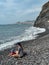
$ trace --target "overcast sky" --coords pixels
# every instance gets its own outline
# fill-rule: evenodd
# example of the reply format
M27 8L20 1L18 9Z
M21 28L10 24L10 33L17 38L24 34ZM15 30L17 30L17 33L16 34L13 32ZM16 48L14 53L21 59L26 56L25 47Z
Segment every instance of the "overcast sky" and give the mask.
M38 15L39 15L39 13L41 10L43 4L49 1L49 0L0 0L0 24L7 24L16 23L18 21L22 21L31 20L35 20Z

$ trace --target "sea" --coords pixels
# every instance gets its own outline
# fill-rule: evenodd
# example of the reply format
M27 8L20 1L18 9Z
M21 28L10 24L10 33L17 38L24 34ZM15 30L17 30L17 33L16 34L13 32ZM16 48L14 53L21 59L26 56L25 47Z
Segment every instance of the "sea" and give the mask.
M40 27L36 28L38 27L33 27L33 25L31 24L22 24L16 23L18 24L12 24L4 25L0 25L0 50L2 50L12 47L13 45L18 43L19 42L26 41L30 40L35 39L38 37L38 33L42 33L46 31L46 29L44 28L38 28Z

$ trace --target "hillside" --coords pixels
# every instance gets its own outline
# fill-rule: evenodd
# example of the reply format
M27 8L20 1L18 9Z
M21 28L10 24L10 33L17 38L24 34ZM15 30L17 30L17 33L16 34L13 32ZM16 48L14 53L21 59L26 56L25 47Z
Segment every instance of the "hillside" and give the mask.
M34 26L38 27L42 27L47 28L49 29L49 1L42 6L42 10L36 20Z

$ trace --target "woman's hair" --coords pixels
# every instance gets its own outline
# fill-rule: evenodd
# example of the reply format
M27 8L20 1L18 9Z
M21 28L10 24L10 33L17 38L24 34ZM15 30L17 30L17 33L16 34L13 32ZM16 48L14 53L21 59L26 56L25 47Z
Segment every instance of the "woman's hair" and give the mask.
M22 48L23 48L20 42L18 42L17 45L21 47Z
M22 46L20 42L18 42L17 45Z

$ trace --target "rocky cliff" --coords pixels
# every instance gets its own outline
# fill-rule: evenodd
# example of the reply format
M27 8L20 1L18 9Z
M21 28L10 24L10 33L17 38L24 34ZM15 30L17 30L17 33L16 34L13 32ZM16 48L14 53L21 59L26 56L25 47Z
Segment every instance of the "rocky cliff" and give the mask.
M39 27L48 28L49 30L49 1L43 5L42 10L36 20L34 26Z

